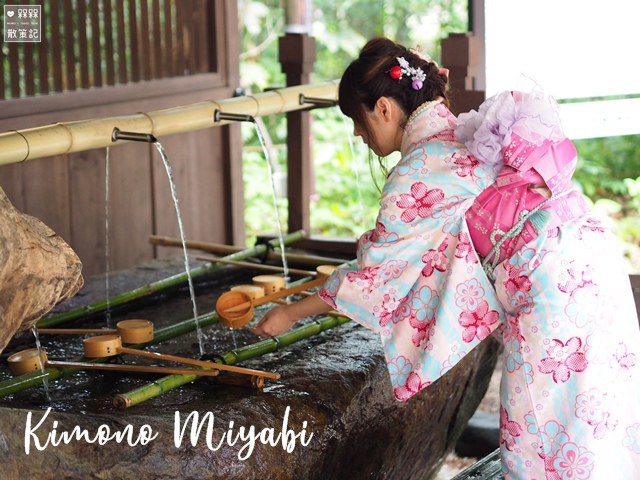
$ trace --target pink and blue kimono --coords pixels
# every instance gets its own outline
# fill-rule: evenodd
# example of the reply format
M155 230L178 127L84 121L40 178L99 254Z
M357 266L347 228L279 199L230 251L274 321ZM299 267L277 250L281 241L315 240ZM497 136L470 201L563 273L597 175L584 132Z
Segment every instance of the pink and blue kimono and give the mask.
M460 116L460 123L440 101L426 103L409 118L402 141L400 161L390 172L383 190L376 227L360 237L356 266L336 270L320 290L320 296L338 311L380 334L395 397L405 402L453 368L473 348L490 335L501 337L504 349L500 420L502 469L506 479L640 479L640 332L630 284L608 226L591 213L581 195L572 189L570 180L577 160L574 147L562 134L555 103L544 96L505 92L486 101L478 111Z

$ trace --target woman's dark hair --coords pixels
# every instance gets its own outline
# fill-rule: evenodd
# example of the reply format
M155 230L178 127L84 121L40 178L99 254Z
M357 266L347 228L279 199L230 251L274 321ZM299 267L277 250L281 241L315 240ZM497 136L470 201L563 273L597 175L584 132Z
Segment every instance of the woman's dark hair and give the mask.
M423 103L442 97L444 104L448 106L448 100L446 95L448 76L438 73L439 69L436 64L428 61L413 53L407 48L385 37L377 37L368 41L361 51L359 57L350 64L345 71L339 84L338 101L341 111L347 116L351 118L359 129L364 131L370 141L374 141L365 114L372 111L378 99L383 96L394 99L408 117ZM399 66L397 57L404 57L413 68L421 68L426 76L421 89L416 91L412 86L412 78L404 73L399 81L388 75L392 67Z

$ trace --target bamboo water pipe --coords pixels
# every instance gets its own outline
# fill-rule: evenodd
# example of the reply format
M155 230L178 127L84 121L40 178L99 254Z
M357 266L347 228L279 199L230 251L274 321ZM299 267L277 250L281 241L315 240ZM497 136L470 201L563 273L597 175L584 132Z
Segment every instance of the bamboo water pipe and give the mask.
M215 110L257 117L309 108L305 104L300 102L300 95L328 99L337 99L338 81L333 81L314 85L304 85L284 88L256 94L214 101L209 101L154 111L137 113L130 115L59 123L0 134L0 165L22 162L28 160L105 147L113 145L112 136L114 128L153 135L156 139L170 134L182 133L227 124L226 120L214 121Z

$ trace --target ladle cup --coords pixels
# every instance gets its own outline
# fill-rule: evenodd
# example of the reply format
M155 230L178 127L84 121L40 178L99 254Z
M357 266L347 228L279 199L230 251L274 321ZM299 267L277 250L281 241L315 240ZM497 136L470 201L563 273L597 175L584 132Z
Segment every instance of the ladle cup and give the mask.
M317 278L305 283L269 294L260 298L254 299L242 291L230 291L223 294L219 297L216 303L216 309L220 322L224 325L230 328L239 328L249 323L253 318L253 311L254 307L297 293L322 284L325 282L328 276L335 267L331 266L321 266L317 268L318 274Z
M269 294L277 292L284 289L286 285L284 277L276 275L259 275L252 278L252 280L254 285L261 287L263 289L265 294Z
M257 299L265 296L265 292L264 288L258 285L250 284L241 284L243 285L238 285L231 288L231 291L240 291L248 295L252 299Z
M118 322L115 329L45 329L38 329L38 334L64 334L71 335L94 334L104 335L105 334L116 334L122 339L122 343L132 344L145 343L153 340L153 323L147 320L137 319L130 319Z

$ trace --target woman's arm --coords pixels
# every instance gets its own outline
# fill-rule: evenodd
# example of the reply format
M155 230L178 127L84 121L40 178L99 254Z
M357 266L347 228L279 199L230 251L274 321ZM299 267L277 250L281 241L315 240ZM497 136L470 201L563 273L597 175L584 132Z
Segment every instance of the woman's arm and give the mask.
M297 302L290 304L279 306L267 312L254 328L249 329L251 332L261 337L266 337L279 335L287 331L300 319L311 316L326 313L331 310L331 306L322 300L317 293Z

